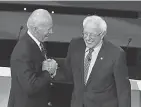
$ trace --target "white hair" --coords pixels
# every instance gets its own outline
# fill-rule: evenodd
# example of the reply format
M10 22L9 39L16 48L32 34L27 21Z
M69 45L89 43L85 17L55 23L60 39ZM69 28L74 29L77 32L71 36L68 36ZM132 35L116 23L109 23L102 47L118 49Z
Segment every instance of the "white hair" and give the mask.
M48 23L52 22L52 18L50 14L47 10L42 9L38 9L34 11L33 11L31 15L29 17L27 23L27 27L28 29L32 27L37 27L42 23Z
M90 16L87 16L83 21L83 29L88 23L93 25L94 26L95 26L101 30L103 31L107 31L107 25L105 21L105 20L98 16L94 15Z

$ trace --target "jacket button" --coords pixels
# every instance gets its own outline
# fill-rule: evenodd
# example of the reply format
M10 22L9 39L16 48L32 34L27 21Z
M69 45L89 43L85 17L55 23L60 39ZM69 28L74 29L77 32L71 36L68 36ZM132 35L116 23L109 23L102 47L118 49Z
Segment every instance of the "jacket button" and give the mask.
M52 103L50 102L48 102L48 106L52 106Z

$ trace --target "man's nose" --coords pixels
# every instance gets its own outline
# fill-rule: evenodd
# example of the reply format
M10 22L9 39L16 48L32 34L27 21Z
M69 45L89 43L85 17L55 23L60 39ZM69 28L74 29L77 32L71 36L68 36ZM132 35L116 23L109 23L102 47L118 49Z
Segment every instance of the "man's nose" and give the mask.
M90 40L91 39L90 34L87 34L86 40Z

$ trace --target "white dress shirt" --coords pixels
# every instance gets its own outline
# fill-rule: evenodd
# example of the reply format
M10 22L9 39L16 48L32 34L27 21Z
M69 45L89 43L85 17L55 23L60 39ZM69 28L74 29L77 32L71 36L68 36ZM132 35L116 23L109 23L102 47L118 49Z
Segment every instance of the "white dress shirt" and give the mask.
M91 73L93 67L97 58L99 52L103 43L102 40L94 49L94 51L92 53L92 57L88 71L88 72L87 76L86 81L88 81L88 79ZM86 57L89 52L89 48L87 47L86 46L85 52L85 56L84 61Z
M29 31L29 29L27 32L29 36L33 39L38 46L41 51L41 49L40 43Z
M40 42L28 31L27 30L28 35L33 39L38 46L41 51L41 49ZM52 75L51 76L52 79L56 74L56 70L55 73Z

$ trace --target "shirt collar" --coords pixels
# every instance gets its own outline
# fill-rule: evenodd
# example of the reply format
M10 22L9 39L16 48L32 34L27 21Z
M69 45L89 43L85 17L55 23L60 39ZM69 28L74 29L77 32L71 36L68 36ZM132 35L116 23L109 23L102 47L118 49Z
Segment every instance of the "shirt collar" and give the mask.
M101 40L99 44L94 48L93 47L94 51L96 51L101 48L102 44L103 44L103 40ZM89 50L89 48L87 46L85 52L88 52Z
M30 37L34 40L36 44L40 47L40 42L31 34L29 30L27 32Z

